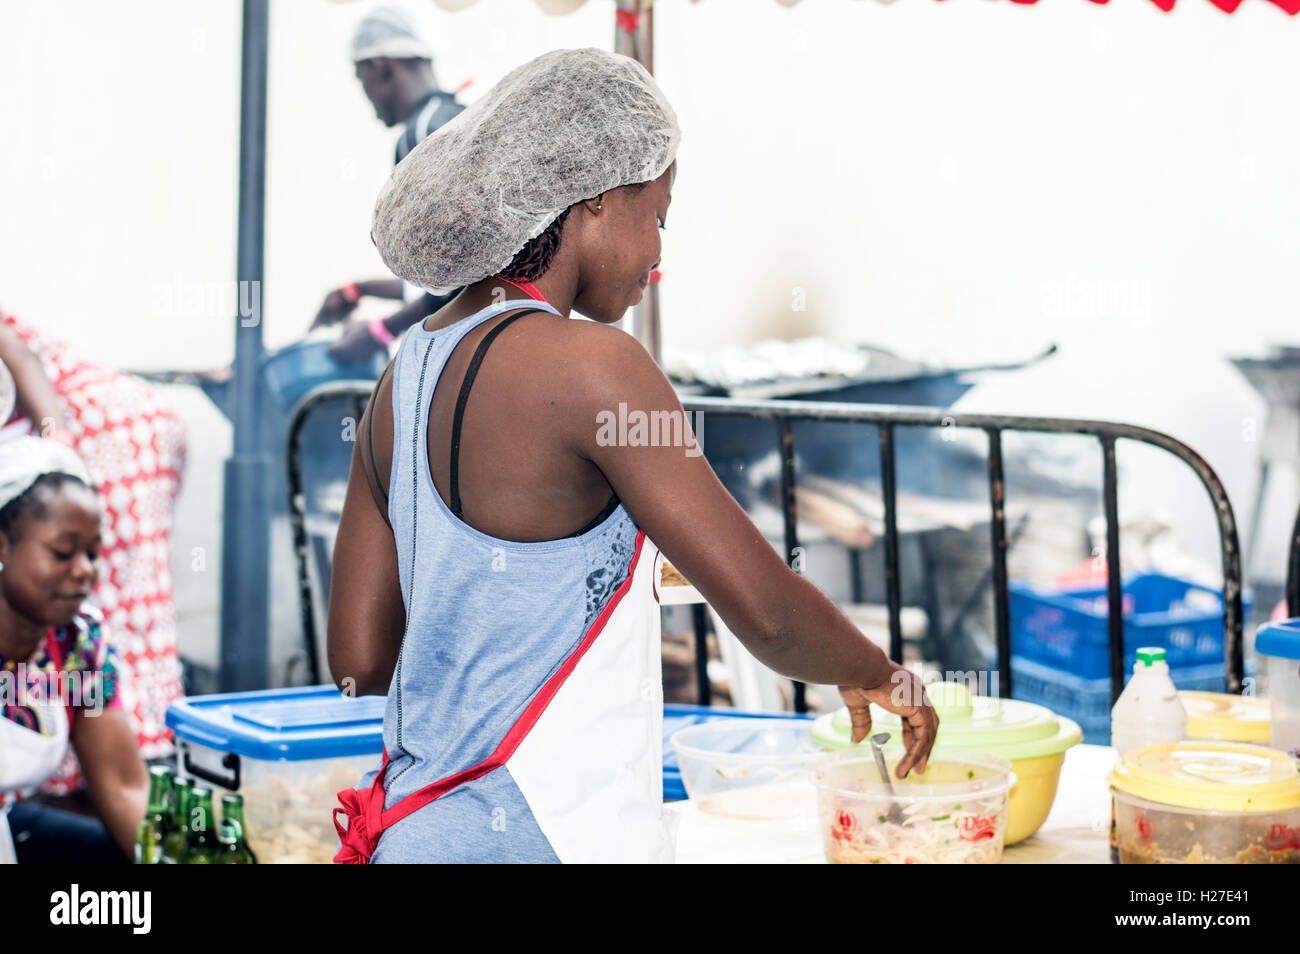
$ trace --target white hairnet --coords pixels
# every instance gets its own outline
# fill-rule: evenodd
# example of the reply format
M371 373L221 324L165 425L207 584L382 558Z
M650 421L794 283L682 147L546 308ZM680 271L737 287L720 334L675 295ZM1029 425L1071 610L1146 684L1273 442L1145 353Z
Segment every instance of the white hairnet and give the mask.
M65 473L77 478L88 485L93 486L91 479L81 459L73 450L57 442L30 436L23 436L0 443L0 508L26 492L41 476L51 473Z
M680 138L676 115L651 75L634 59L597 48L549 52L512 71L485 95L417 146L394 170L378 199L371 235L385 264L397 275L440 295L491 276L509 264L515 255L571 205L620 186L654 180L665 172L675 157Z
M415 58L432 60L432 52L419 35L413 22L403 10L395 7L379 7L372 11L357 24L352 39L352 59L354 63L376 58L406 59Z

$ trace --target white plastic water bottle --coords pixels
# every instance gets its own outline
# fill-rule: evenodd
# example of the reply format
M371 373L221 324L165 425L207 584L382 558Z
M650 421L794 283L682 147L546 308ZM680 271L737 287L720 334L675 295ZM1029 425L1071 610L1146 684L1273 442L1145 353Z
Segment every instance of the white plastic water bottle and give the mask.
M1149 746L1182 741L1186 735L1186 713L1170 675L1164 648L1146 647L1137 650L1134 672L1111 711L1111 743L1121 759L1129 752ZM1119 861L1114 799L1112 799L1110 851L1113 864Z
M1164 648L1139 648L1133 674L1113 708L1111 716L1111 743L1121 758L1131 751L1149 746L1182 741L1186 734L1186 713L1170 675Z

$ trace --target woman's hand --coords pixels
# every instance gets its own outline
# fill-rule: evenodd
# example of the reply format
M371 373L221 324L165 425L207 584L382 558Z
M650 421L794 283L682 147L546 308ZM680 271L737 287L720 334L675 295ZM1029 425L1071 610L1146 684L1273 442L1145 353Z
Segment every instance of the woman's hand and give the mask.
M356 302L348 300L341 289L336 289L326 296L311 326L311 330L321 327L335 324L349 317L356 306Z
M922 681L909 670L891 662L892 671L888 680L872 690L840 685L839 691L848 708L852 726L852 743L859 743L870 734L872 723L869 707L870 703L875 703L885 710L899 715L902 722L905 754L897 766L897 777L903 779L914 766L923 774L937 733L939 721L927 695Z

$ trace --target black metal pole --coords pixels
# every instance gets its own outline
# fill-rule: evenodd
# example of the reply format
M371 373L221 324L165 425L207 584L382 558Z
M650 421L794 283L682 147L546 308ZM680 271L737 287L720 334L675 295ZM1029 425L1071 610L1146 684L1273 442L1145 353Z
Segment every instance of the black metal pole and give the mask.
M1286 589L1286 594L1289 617L1294 618L1300 615L1300 514L1299 512L1291 536Z
M778 423L778 435L781 463L780 488L784 527L785 560L792 569L802 574L804 562L797 531L797 512L793 422L788 419L781 419ZM807 712L806 687L802 682L793 681L794 711L801 714Z
M706 604L696 603L691 606L695 641L695 669L697 681L697 705L708 707L712 705L711 684L708 669L708 636L709 626Z
M988 429L988 474L992 517L991 524L992 565L999 697L1012 698L1011 650L1007 568L1007 539L1005 517L1005 491L1001 431L994 429Z
M1115 439L1112 435L1100 438L1103 454L1103 497L1106 521L1107 540L1106 547L1108 609L1108 627L1110 651L1111 703L1114 705L1123 689L1125 673L1123 599L1120 563L1120 531L1118 509L1117 469Z
M237 266L238 307L234 372L233 452L225 467L224 498L220 675L223 692L264 688L268 678L269 609L268 592L269 509L267 496L270 461L260 448L259 423L262 394L260 371L262 356L262 296L268 49L268 0L244 0L243 11Z
M879 431L882 495L884 507L885 538L884 542L887 601L889 618L890 658L900 666L903 661L903 647L901 625L900 557L898 541L894 431L892 424L880 423Z

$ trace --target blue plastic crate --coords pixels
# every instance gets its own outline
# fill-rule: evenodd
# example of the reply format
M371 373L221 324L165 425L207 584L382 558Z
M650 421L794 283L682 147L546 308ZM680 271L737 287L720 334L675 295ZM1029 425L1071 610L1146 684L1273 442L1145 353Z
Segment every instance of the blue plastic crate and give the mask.
M1085 678L1064 670L1012 655L1012 697L1044 706L1079 723L1086 743L1106 745L1110 743L1110 681L1108 677ZM1179 690L1218 692L1226 691L1225 665L1221 661L1213 664L1170 669L1171 678ZM1125 683L1131 676L1131 667L1126 674ZM1253 660L1248 663L1248 669L1253 668Z
M663 735L663 797L665 801L685 800L687 796L681 776L676 752L669 742L671 735L680 729L690 726L723 719L746 718L806 719L811 723L815 716L784 712L758 713L711 707L669 704L664 706Z
M1057 667L1084 678L1102 678L1110 673L1106 586L1079 588L1044 587L1014 580L1008 585L1012 653L1025 659ZM1223 603L1219 591L1187 581L1158 574L1144 574L1131 577L1124 583L1125 670L1131 670L1138 647L1164 647L1171 670L1223 662ZM1252 599L1243 594L1243 616L1249 618Z

